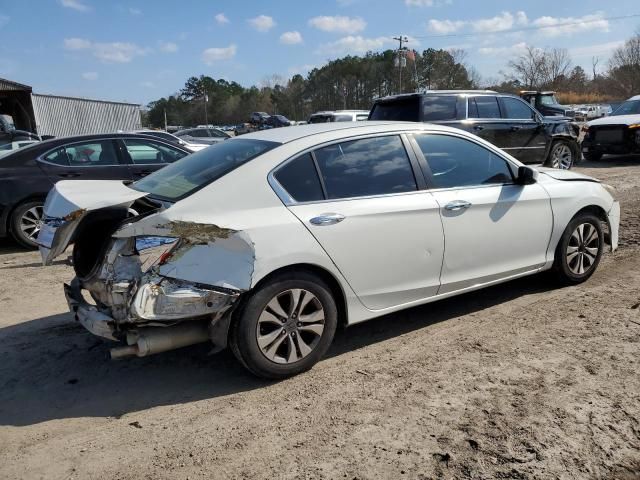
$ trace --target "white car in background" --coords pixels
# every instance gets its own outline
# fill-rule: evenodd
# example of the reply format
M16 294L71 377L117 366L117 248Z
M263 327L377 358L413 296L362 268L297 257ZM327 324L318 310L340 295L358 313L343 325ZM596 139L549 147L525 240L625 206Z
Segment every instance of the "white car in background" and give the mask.
M532 169L475 135L451 127L399 122L366 122L313 125L262 131L225 141L178 161L130 185L117 181L60 181L49 194L45 207L45 224L39 237L44 264L49 264L72 243L75 278L65 289L69 306L78 321L96 335L125 343L112 349L112 357L147 355L210 340L218 350L229 345L240 362L258 377L281 378L309 369L327 352L339 324L350 325L393 312L550 269L565 284L580 284L593 274L608 243L611 249L617 248L620 208L607 187L595 179L565 170Z

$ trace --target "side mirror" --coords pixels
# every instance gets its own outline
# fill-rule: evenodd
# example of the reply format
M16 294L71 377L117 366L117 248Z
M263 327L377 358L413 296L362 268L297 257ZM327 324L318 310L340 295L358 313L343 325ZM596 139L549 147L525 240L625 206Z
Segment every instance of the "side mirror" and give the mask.
M518 168L517 181L518 185L528 185L536 183L538 175L538 172L532 168L527 166L521 166Z

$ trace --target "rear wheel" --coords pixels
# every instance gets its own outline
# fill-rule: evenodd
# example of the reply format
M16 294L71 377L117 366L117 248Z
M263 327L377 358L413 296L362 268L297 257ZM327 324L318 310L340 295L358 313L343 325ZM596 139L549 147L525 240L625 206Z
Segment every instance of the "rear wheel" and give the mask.
M286 378L309 369L322 358L331 344L337 325L337 308L329 288L322 280L311 274L304 272L299 272L273 278L253 293L238 312L238 318L231 331L230 345L235 355L248 370L260 377L274 379Z
M583 213L573 218L564 231L555 253L554 270L556 277L564 284L577 284L586 281L594 272L598 265L602 255L604 246L604 238L600 219L591 214Z
M43 201L30 201L19 205L14 211L11 218L11 231L12 235L17 242L24 247L32 249L37 248L37 237L42 225L43 215Z
M570 143L564 140L558 140L553 143L547 163L548 166L552 168L563 169L571 169L575 161L575 150Z

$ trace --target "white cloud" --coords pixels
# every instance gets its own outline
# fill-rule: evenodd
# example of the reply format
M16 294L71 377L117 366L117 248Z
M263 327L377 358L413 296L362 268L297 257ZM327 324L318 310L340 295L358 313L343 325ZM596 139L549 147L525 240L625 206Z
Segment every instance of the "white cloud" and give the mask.
M289 32L284 32L280 37L280 43L291 45L295 44L299 44L303 42L303 39L301 35L298 31L291 31Z
M236 55L237 48L235 44L232 44L227 47L219 47L209 48L203 51L202 56L204 63L208 65L213 65L216 61L227 60L232 58Z
M178 45L172 42L160 42L159 50L162 52L167 53L174 53L178 51Z
M586 15L582 17L565 17L565 18L545 16L538 18L531 23L537 27L547 27L539 31L544 35L552 37L566 35L571 35L577 33L591 33L595 31L604 32L609 32L609 22L604 18L602 12L590 15Z
M369 51L379 50L394 41L389 37L366 38L361 36L346 36L336 41L321 45L317 50L316 53L321 54L329 54L333 55L344 54L363 54Z
M64 39L64 49L71 50L77 50L88 49L92 46L91 42L85 39L79 38L68 38Z
M95 57L106 63L127 63L132 61L137 56L145 55L149 50L132 43L122 42L100 43L93 43L88 40L80 38L68 38L64 40L64 48L72 51L85 50L90 50Z
M355 17L353 18L345 16L319 16L310 19L308 23L311 26L320 30L328 32L353 33L357 33L365 29L367 24L366 21L359 17Z
M528 20L526 14L520 10L514 15L508 12L502 12L501 14L491 18L481 19L471 22L473 30L480 33L508 30L512 29L516 26L523 26L527 24Z
M412 7L430 7L434 5L434 0L405 0L405 5Z
M525 52L527 48L527 44L525 42L521 42L513 45L500 47L483 47L478 49L478 53L482 55L502 56L503 55L515 55L520 54Z
M5 15L0 15L0 28L4 27L9 21L10 19L10 17Z
M276 24L272 17L264 15L260 15L256 17L248 20L247 20L251 26L255 29L260 32L266 32L273 28Z
M135 16L140 15L142 14L142 10L138 8L130 7L128 10L130 14Z
M217 23L221 25L226 24L231 22L229 20L224 13L218 13L214 18Z
M60 3L63 7L73 9L77 11L86 12L90 10L91 10L91 8L80 0L60 0Z
M81 75L83 79L91 81L97 80L99 76L97 72L85 72Z
M462 21L442 20L437 20L433 19L428 21L427 27L429 31L435 34L442 35L450 34L458 31L466 25L466 22Z

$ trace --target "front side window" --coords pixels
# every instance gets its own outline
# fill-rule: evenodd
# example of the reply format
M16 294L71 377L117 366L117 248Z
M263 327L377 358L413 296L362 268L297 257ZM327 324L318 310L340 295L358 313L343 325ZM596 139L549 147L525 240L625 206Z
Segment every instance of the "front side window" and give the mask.
M62 166L110 166L119 165L118 159L114 145L111 140L104 140L63 146L48 154L43 158L47 162Z
M502 100L506 111L504 113L503 118L514 119L525 119L529 120L534 118L534 112L527 104L520 100L515 98L507 97L503 97Z
M324 196L316 168L311 154L307 153L289 162L278 170L275 174L275 178L293 199L297 202L305 202L323 200Z
M385 136L350 141L321 148L314 152L326 189L328 199L335 199L397 193L418 190L409 159L399 136Z
M229 137L228 135L220 130L214 129L209 129L209 133L211 137L221 138L225 138Z
M133 164L155 164L172 163L177 160L186 156L188 153L173 149L159 143L151 141L132 139L124 139L125 148Z
M424 98L423 105L423 121L427 122L432 121L438 121L455 120L457 117L457 96L444 96L439 95L435 96L428 96Z
M192 137L203 138L207 137L208 139L209 135L206 129L195 129L186 132L185 135L188 135Z
M498 97L492 96L469 97L469 112L468 114L469 118L479 118L483 119L500 118L501 116L497 98Z
M424 134L414 136L426 159L431 171L435 188L450 188L494 184L513 183L513 175L506 161L489 150L482 146L463 138L445 135Z
M135 189L168 200L176 200L186 196L224 176L231 171L279 145L280 143L239 138L228 141L220 142L183 158L147 176L131 185Z

